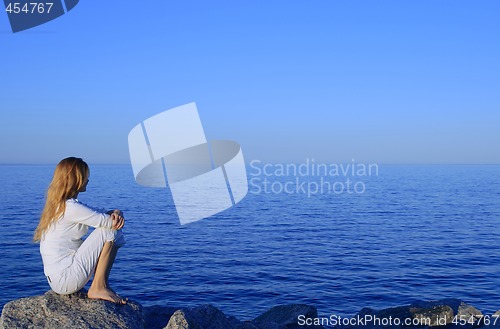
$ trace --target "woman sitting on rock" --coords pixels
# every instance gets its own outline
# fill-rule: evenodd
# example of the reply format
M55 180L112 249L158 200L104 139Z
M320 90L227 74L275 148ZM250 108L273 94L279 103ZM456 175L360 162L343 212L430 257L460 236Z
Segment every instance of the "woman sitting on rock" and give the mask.
M93 280L88 292L88 298L107 300L119 304L125 304L126 300L122 298L111 289L108 282L109 275L118 250L125 242L121 229L124 225L124 220L122 212L118 210L103 213L88 207L77 200L78 194L86 191L90 172L87 164L80 158L70 157L63 160L57 165L51 182L47 191L45 205L37 228L34 235L34 241L40 242L40 250L44 267L44 272L51 288L58 294L72 294L83 288L93 275ZM96 228L85 240L81 239L88 231L89 226Z

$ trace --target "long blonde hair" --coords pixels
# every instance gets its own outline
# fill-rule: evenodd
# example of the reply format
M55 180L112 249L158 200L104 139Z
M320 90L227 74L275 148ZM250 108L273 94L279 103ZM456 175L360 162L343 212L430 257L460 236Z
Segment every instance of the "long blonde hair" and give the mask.
M45 205L38 226L35 231L33 240L38 243L42 238L44 233L52 223L59 219L64 214L66 207L66 200L75 197L84 185L89 175L89 169L87 164L81 158L69 157L60 161L56 167L54 173L52 180L47 190Z

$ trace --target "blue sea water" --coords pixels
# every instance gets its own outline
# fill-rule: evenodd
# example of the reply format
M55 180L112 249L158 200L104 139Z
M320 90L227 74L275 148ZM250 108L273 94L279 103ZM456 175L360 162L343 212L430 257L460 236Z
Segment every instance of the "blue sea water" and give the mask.
M321 315L353 315L363 307L382 308L406 304L416 300L460 298L489 314L500 309L500 239L498 230L500 218L500 166L472 165L379 166L377 175L353 178L363 182L365 193L317 193L309 196L301 191L279 194L279 187L288 182L296 182L296 176L257 176L257 170L249 168L249 179L254 179L247 197L234 207L210 218L184 226L179 225L169 190L142 187L136 184L129 166L93 165L87 192L80 195L80 201L95 206L125 211L127 245L120 251L111 275L111 284L119 293L146 305L192 306L209 303L240 319L251 319L276 304L303 303L315 305ZM44 192L52 176L53 165L1 165L0 173L0 307L12 299L43 293L48 289L37 245L30 242L44 202ZM273 184L274 191L257 190L265 177ZM316 176L300 177L301 182L319 181Z

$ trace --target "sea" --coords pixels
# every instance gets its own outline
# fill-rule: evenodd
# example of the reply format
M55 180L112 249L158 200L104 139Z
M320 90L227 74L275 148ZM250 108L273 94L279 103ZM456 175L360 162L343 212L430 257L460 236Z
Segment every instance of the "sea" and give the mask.
M333 167L311 169L311 163L298 163L297 167L263 163L259 161L247 165L249 192L243 200L232 207L211 217L181 226L169 188L150 188L137 185L129 165L92 165L88 189L77 198L82 202L95 207L123 210L125 217L125 232L127 243L119 252L111 273L110 284L117 292L146 306L161 305L185 307L211 303L229 316L249 321L276 304L302 303L316 306L320 316L352 316L364 307L379 309L408 304L418 300L458 298L489 315L500 309L500 165L379 165L363 171L359 164L350 163L356 170ZM50 289L45 278L38 245L31 240L44 204L44 195L53 173L54 165L0 165L0 307L11 300L43 293Z

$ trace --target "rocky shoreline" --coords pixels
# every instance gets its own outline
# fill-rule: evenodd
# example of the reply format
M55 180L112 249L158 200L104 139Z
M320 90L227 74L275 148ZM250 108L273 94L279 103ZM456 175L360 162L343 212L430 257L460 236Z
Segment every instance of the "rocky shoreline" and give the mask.
M455 328L483 328L487 329L500 328L500 310L492 315L485 315L474 307L456 299L446 299L435 301L417 302L409 305L377 310L365 308L351 318L341 318L334 315L320 318L315 307L301 304L292 304L275 306L253 320L243 321L225 315L222 311L211 305L203 305L192 308L182 308L158 305L145 307L134 301L129 301L128 305L116 305L109 302L87 299L85 291L70 295L60 295L48 290L44 295L18 299L10 302L4 306L0 320L0 329L25 328L52 328L82 329L86 328L111 329L127 328L134 329L287 329L299 328L378 329L388 328L401 329L418 328L422 329Z

